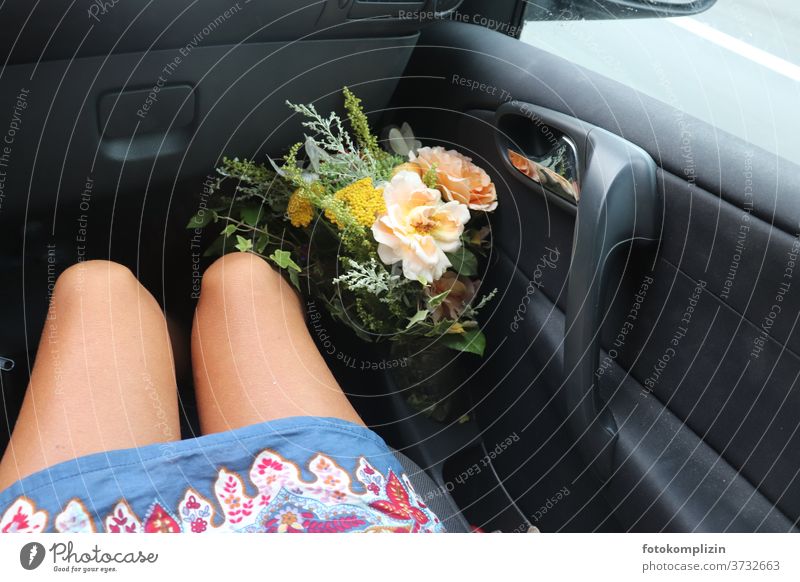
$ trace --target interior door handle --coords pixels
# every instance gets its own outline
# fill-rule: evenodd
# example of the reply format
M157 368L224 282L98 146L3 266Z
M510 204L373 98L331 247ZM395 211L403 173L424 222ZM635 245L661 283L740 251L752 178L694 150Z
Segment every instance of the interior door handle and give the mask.
M532 181L573 203L578 203L580 195L580 184L578 178L578 164L577 147L568 137L564 136L550 150L536 160L511 148L507 149L508 160L517 171Z
M569 423L579 441L580 449L602 478L611 472L616 427L614 419L597 390L601 329L607 308L606 301L608 287L611 281L611 255L627 243L658 241L661 229L661 208L656 183L656 164L645 151L616 135L557 112L526 103L510 102L498 108L495 120L498 130L498 145L508 165L514 167L508 153L513 141L520 153L531 141L529 134L567 137L577 148L580 201L570 203L556 192L547 192L552 199L577 212L567 294L563 370L564 384L559 390L559 398L565 405Z
M575 213L582 187L582 174L585 164L586 138L593 126L560 113L523 102L511 101L500 106L495 113L496 141L500 156L510 173L527 187L545 194L549 201L571 213Z
M564 361L567 403L572 413L570 421L574 428L581 431L582 447L602 476L610 475L612 467L613 445L616 429L613 417L601 399L597 388L600 350L600 332L607 308L606 299L611 277L609 257L626 243L658 241L661 229L661 210L656 183L656 166L651 157L640 148L613 134L599 128L592 128L587 137L586 167L574 234L567 303Z

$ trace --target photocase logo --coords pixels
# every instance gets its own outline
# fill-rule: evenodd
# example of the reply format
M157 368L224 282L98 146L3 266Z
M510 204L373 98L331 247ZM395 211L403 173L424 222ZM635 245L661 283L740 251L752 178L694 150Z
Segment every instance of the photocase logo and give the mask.
M46 551L43 545L37 542L30 542L23 546L20 552L20 562L23 568L27 570L33 570L40 566L44 559L46 554Z

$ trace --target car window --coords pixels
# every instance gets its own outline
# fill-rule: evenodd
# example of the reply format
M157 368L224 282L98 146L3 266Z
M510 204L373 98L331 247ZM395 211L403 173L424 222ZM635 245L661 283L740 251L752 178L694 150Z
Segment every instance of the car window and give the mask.
M527 2L521 40L625 84L766 150L800 164L800 119L798 112L800 93L800 11L796 0L722 0L703 13L685 17L596 20L576 20L568 10L548 16L562 20L532 20L542 16L542 9L534 1Z

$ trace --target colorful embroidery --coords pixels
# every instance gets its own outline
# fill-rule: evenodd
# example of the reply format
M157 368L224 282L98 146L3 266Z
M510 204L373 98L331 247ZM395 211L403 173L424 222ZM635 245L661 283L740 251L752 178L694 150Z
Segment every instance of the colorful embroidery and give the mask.
M148 510L143 525L143 531L146 533L180 533L182 529L178 521L169 514L158 502L154 502Z
M116 504L111 514L106 517L104 521L105 528L105 532L110 533L140 533L142 530L142 525L128 504L123 500Z
M398 478L391 471L386 489L388 500L379 499L370 503L369 506L395 519L413 522L412 532L416 532L429 521L428 516L420 509L411 505L411 503L408 492Z
M45 530L48 517L46 511L39 511L35 510L34 503L26 497L20 496L7 509L0 520L0 533L39 533Z
M269 506L263 509L254 524L241 529L242 532L291 533L307 532L312 533L340 533L365 530L374 519L365 507L346 504L326 505L312 498L299 496L283 489Z
M95 531L91 518L82 503L76 499L71 499L62 512L57 515L55 519L55 527L56 531L64 533L91 533Z
M308 462L308 470L314 479L305 482L299 467L268 448L258 454L252 464L248 477L255 489L255 495L250 495L243 476L223 468L218 471L213 487L216 504L190 487L178 502L173 514L162 500L153 500L140 519L126 500L120 500L102 520L102 531L113 533L155 533L274 532L278 533L407 532L443 531L442 524L419 499L405 474L398 476L390 468L386 477L362 457L355 468L355 486L350 474L329 457L318 453ZM32 533L45 531L48 519L47 512L36 509L34 502L25 497L19 497L4 512L0 521L0 531ZM94 519L80 499L72 499L54 519L53 530L60 532L96 532Z
M193 489L189 489L185 494L183 500L179 503L178 514L183 522L184 526L182 531L193 533L204 533L210 529L213 530L217 528L213 524L215 511L211 503Z

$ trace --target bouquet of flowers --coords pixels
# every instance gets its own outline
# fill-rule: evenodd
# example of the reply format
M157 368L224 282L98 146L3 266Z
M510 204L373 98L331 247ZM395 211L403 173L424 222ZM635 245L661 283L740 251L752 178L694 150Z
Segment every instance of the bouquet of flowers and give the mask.
M236 249L257 254L277 265L301 293L320 301L331 315L367 341L418 342L424 338L455 350L482 355L486 344L475 317L496 291L479 296L478 260L490 246L487 214L497 207L495 186L486 172L460 153L440 147L421 147L406 124L388 131L387 149L382 149L367 120L359 99L345 87L342 92L349 125L334 112L324 117L311 105L287 105L305 118L306 140L291 147L280 163L224 158L212 185L213 202L191 219L189 228L223 224L220 235L205 254L212 255Z

